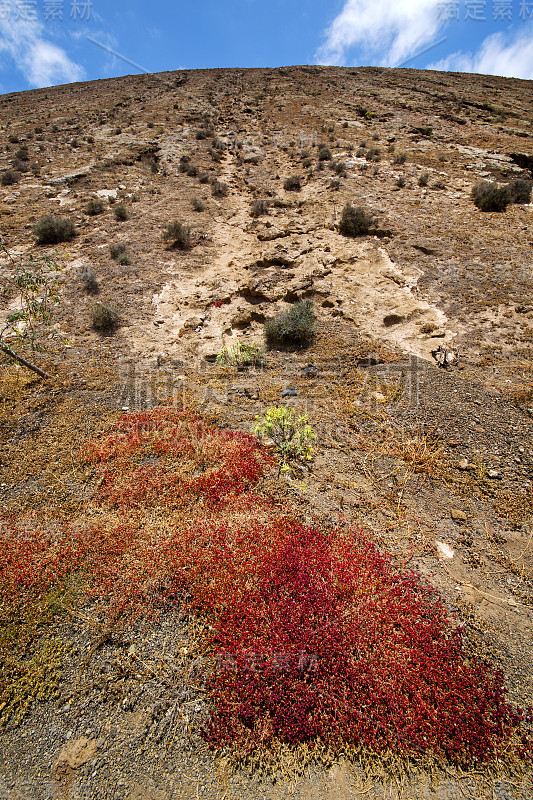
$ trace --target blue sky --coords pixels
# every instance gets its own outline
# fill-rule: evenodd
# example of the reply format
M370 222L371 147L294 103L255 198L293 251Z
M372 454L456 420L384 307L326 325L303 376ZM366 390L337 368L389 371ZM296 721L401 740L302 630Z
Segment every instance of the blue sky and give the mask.
M478 72L533 79L533 0L329 0L203 0L199 1L93 0L86 2L67 0L0 0L0 93L83 80L91 80L147 71L221 67L273 67L293 64L382 65Z

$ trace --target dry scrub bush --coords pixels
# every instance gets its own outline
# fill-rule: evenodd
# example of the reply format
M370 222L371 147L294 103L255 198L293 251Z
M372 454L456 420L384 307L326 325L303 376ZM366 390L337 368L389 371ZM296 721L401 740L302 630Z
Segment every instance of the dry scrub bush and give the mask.
M39 220L35 225L33 229L33 233L36 238L38 244L56 244L62 242L71 241L77 234L74 224L70 219L51 215L47 215Z

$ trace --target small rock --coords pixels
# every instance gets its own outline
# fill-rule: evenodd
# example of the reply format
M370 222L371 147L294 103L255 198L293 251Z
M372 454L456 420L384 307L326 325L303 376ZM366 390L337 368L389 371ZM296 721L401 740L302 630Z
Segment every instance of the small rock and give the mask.
M58 757L52 768L53 773L57 780L68 774L68 771L77 769L95 757L97 748L95 740L91 740L86 737L83 737L67 743L62 747Z
M239 308L236 312L231 318L231 323L232 327L241 328L247 327L251 324L252 320L251 311Z
M436 547L438 555L441 558L449 559L453 559L454 555L454 551L446 542L436 541Z
M294 386L288 386L283 389L281 396L283 398L291 397L295 397L297 396L297 392Z
M318 369L313 365L309 364L303 368L301 372L302 376L306 377L315 378L318 376Z
M494 469L489 469L487 472L487 476L492 479L496 479L500 478L501 473L498 470Z
M378 365L383 362L377 357L372 355L369 355L363 358L362 358L357 361L357 367L366 367Z
M456 522L463 522L467 520L467 515L464 511L460 509L452 508L450 512L451 514L452 519Z
M470 466L468 461L465 457L457 463L457 467L458 469L463 471L468 470L469 466Z

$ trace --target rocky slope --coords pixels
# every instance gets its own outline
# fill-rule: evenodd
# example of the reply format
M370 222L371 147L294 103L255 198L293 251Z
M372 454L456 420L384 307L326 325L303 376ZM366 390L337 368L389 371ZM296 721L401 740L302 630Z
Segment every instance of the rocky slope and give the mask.
M17 369L2 363L2 503L16 515L52 496L69 506L91 493L91 482L73 456L73 446L108 426L121 409L148 407L176 393L193 399L222 425L250 430L255 416L279 401L306 411L319 436L311 469L274 487L307 515L342 516L371 530L400 563L416 567L435 584L479 651L502 667L512 700L528 706L532 698L531 401L533 205L511 204L505 213L480 213L469 197L473 185L484 178L504 182L532 175L533 97L531 82L492 77L370 68L346 69L302 66L283 69L184 71L64 86L0 97L0 172L17 169L21 179L0 189L0 221L3 240L15 258L50 253L64 268L55 321L69 345L43 358L55 378L47 384L23 378ZM168 738L157 705L169 684L156 672L160 651L172 654L173 693L182 691L184 622L168 615L148 632L139 628L113 639L75 620L60 632L75 647L65 664L58 700L37 704L19 727L9 724L2 734L0 797L147 798L232 797L378 798L394 788L404 797L531 797L531 775L442 772L431 786L427 773L415 773L403 788L388 786L386 776L367 778L343 760L288 783L227 772L205 749L193 724L203 711L201 694L192 695L190 719ZM298 299L312 300L318 316L316 341L304 351L269 351L264 369L223 369L212 363L223 346L263 340L263 322ZM32 226L47 213L73 220L79 234L67 244L36 246ZM337 228L346 202L366 208L375 218L367 236L347 238ZM120 314L121 326L105 336L92 328L97 300ZM189 229L190 246L181 250L162 238L174 221ZM431 355L440 345L460 354L450 369L440 369ZM99 282L98 295L88 292L83 267ZM45 470L35 473L36 454L45 454ZM103 201L97 214L86 213L91 199ZM293 176L300 176L300 189L283 188Z

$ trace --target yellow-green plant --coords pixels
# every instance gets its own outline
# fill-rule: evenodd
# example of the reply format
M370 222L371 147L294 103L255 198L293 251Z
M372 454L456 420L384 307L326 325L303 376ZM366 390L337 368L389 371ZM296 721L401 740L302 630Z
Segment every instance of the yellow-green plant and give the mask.
M265 361L262 347L258 344L254 342L249 343L239 342L229 347L223 347L218 354L216 360L216 364L220 365L229 366L228 365L237 367L254 365L255 366L263 366Z
M7 356L44 377L48 377L44 371L25 359L11 348L12 343L32 351L42 350L44 338L49 338L56 333L52 327L53 315L53 304L59 302L59 281L61 269L53 260L46 256L34 258L31 254L25 259L15 259L4 243L0 238L0 250L7 262L4 269L5 277L0 295L2 301L8 308L0 325L0 348ZM12 301L16 301L16 307L9 310L9 305Z
M270 407L263 418L256 417L257 422L254 427L254 432L258 437L270 440L276 444L276 449L280 456L280 472L286 473L292 471L293 467L290 462L308 461L312 458L313 448L311 444L316 438L315 431L309 423L307 415L298 414L294 409L285 407Z

